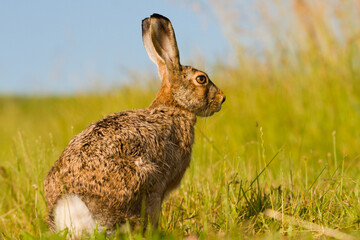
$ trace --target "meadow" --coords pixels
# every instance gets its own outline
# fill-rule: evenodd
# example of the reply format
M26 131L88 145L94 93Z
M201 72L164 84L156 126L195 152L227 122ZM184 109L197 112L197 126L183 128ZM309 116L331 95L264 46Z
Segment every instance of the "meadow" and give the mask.
M332 237L340 239L360 239L360 35L359 27L353 22L360 21L359 14L360 2L346 1L347 5L315 5L310 2L294 0L289 17L293 32L278 31L276 19L271 18L269 31L277 36L264 51L261 57L256 56L239 42L235 43L236 63L229 65L220 61L211 68L211 78L228 96L222 110L210 118L198 118L192 161L178 189L174 191L162 205L159 229L150 229L144 236L150 239L282 239L324 239ZM0 98L0 239L66 239L66 232L52 233L48 228L45 220L47 212L43 192L43 182L45 175L72 137L91 123L113 112L147 107L154 98L160 83L155 76L147 76L141 84L131 84L109 92L80 94L72 96L41 96L24 97L4 96ZM142 239L142 233L126 231L116 234L115 239ZM106 239L104 233L96 233L88 239ZM331 17L327 16L330 9L337 9ZM279 214L274 217L268 209L274 210Z

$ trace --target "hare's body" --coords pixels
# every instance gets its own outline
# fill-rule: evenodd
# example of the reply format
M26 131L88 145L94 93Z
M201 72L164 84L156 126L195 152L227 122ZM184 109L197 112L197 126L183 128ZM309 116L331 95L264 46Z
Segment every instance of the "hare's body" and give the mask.
M88 207L94 218L101 225L111 229L127 220L136 219L140 217L143 200L148 201L149 212L157 212L160 208L160 204L166 193L178 185L190 161L192 147L194 136L195 115L174 108L158 107L159 108L129 111L112 114L97 122L92 124L82 132L74 137L50 171L45 182L45 190L48 200L48 207L52 210L59 199L64 195L77 195ZM49 213L50 219L54 219L54 212Z
M106 227L110 232L127 221L135 225L143 215L146 227L148 219L156 226L162 202L165 196L179 184L190 162L192 147L194 139L194 127L196 120L196 116L210 116L220 110L225 98L224 94L212 83L205 73L190 67L180 65L178 51L174 33L170 21L165 17L155 14L143 20L143 39L145 47L151 59L157 64L162 83L160 90L149 108L111 114L103 119L92 124L79 134L74 137L49 172L45 180L44 187L49 213L49 222L56 231L67 228L77 237L83 231L91 233L97 224L100 229Z

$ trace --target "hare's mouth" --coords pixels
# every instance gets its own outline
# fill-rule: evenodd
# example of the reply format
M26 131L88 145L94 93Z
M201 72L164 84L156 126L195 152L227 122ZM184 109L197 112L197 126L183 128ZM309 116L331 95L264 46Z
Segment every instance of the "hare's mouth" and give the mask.
M225 97L220 98L222 99L217 99L217 100L212 102L212 106L214 110L214 112L219 112L221 110L222 106L223 102L224 104L225 98Z
M222 108L222 103L218 104L218 105L216 109L213 113L214 115L215 112L219 112Z
M208 117L214 115L214 113L219 112L221 110L222 106L222 102L214 102L216 101L212 102L210 106L206 109L197 113L196 115L202 117Z

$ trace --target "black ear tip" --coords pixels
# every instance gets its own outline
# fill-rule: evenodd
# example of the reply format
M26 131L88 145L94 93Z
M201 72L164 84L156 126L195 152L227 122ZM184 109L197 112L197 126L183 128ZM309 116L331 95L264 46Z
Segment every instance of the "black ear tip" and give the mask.
M164 20L168 22L170 22L170 20L164 16L156 13L152 14L151 16L144 19L142 21L143 30L148 28L149 24L150 26L150 21L149 21L151 18L156 19L160 19Z
M151 15L151 18L163 19L167 21L171 21L166 17L157 13L155 13Z

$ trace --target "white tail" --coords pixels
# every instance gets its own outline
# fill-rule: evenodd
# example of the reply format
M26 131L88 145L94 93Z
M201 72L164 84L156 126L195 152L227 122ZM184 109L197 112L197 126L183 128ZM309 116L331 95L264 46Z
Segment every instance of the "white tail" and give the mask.
M54 212L54 220L56 231L60 231L67 228L72 237L79 238L84 233L88 234L92 234L96 227L96 223L94 219L93 219L89 210L83 201L76 195L66 195L57 202Z

